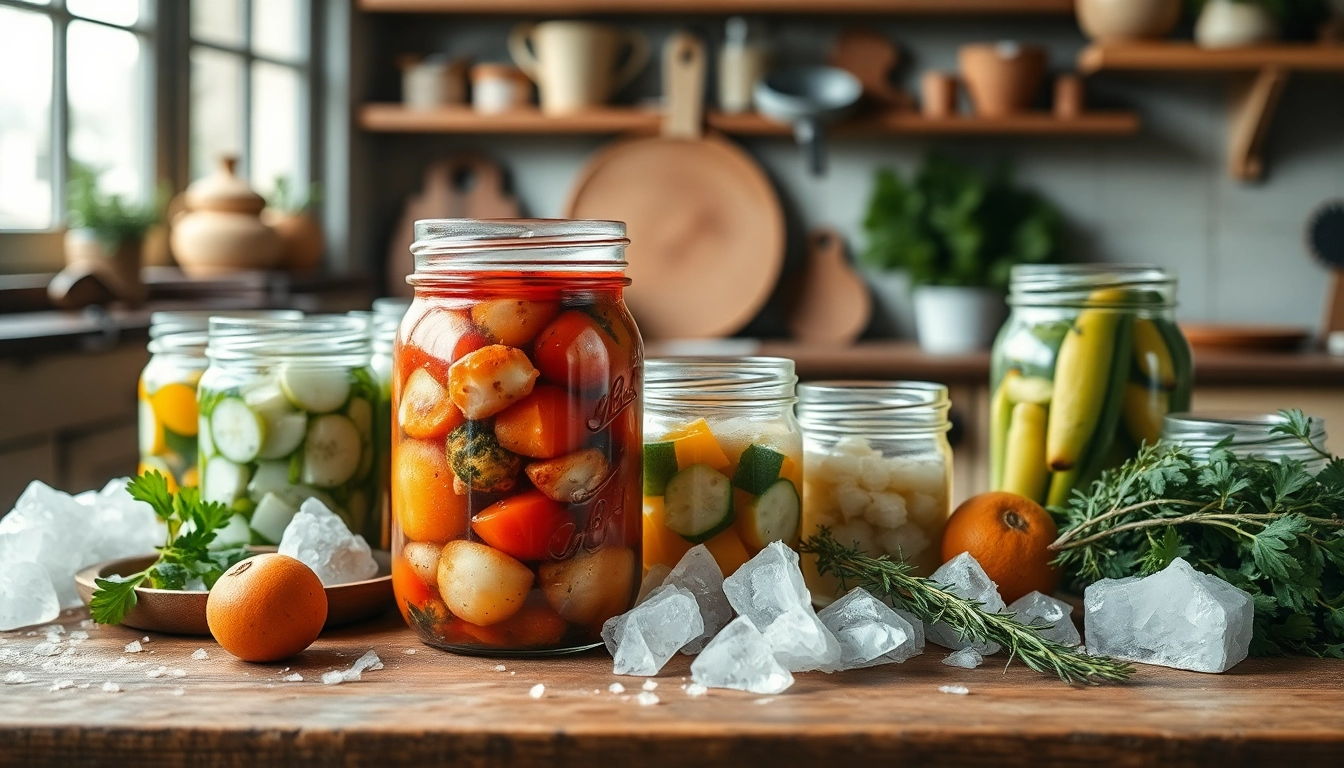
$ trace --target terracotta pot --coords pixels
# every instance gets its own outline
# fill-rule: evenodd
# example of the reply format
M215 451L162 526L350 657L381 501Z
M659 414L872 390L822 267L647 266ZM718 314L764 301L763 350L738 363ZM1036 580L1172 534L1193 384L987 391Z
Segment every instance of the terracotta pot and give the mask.
M262 221L274 230L280 238L282 245L281 267L290 271L299 272L315 270L321 263L325 244L323 232L318 222L310 215L305 212L291 212L268 208L262 212Z
M282 255L281 237L263 222L259 216L265 205L264 199L233 173L237 158L225 157L216 173L190 184L184 196L186 210L174 218L171 236L172 251L182 269L190 276L208 276L237 271L269 269L277 265Z
M956 77L947 73L935 71L924 72L921 78L921 111L924 116L935 118L946 118L954 116L957 112L957 103L958 83Z
M1277 21L1265 7L1256 2L1233 2L1229 0L1207 0L1193 30L1195 42L1203 48L1222 48L1248 46L1275 40L1279 33Z
M995 44L981 44L962 46L959 51L960 68L976 114L985 117L998 117L1028 111L1035 101L1044 80L1046 65L1045 49L1036 45L1020 45L1009 41Z
M1181 0L1076 0L1076 14L1080 27L1089 38L1102 42L1113 41L1163 38L1170 34L1179 22L1181 13Z

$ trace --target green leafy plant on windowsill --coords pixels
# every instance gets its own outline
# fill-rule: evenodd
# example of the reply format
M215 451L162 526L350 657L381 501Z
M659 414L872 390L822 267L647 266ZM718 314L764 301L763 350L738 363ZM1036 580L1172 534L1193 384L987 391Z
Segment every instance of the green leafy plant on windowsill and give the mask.
M277 176L274 182L274 190L267 200L268 207L290 214L297 214L307 212L319 205L322 199L321 185L317 182L312 182L308 187L306 195L301 197L298 191L291 188L290 178L283 176Z
M73 230L84 229L92 231L108 253L114 253L125 243L143 240L147 232L162 221L168 195L166 188L161 188L152 202L141 205L128 202L120 195L103 193L99 188L97 171L92 167L72 161L68 185L68 227Z
M867 247L860 253L860 262L880 270L907 270L914 285L968 286L1006 289L1012 266L1025 263L1047 263L1059 260L1062 218L1056 208L1036 193L1014 185L1007 169L1001 165L987 174L935 153L928 156L910 184L892 170L879 170L863 226L867 237Z

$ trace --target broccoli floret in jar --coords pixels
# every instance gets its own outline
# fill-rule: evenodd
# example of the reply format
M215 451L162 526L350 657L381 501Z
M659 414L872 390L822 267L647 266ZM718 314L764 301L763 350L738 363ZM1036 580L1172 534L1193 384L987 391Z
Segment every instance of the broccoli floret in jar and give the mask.
M500 445L488 423L477 421L467 421L452 431L447 438L447 452L450 465L457 479L467 488L482 492L506 492L514 487L523 462L520 456L509 451Z

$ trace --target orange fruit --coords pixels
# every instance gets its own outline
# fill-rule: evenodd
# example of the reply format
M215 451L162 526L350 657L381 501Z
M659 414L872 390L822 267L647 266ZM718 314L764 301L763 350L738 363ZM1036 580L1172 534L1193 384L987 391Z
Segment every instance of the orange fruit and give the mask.
M1052 594L1058 585L1059 573L1049 564L1054 555L1047 548L1057 536L1057 528L1051 516L1036 502L1020 495L1004 492L990 492L975 496L962 503L948 519L943 536L941 555L943 563L964 552L969 552L996 584L1004 601L1010 603L1033 591Z
M252 557L236 564L221 576L209 593L206 610L208 627L215 639L225 650L244 661L257 662L277 661L299 654L316 640L327 618L327 598L320 580L310 568L296 559L275 552Z

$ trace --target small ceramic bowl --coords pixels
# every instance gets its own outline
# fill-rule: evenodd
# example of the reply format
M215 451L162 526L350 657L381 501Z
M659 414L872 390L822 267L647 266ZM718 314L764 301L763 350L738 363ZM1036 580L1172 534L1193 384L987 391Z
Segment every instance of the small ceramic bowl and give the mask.
M136 589L137 603L124 617L122 624L137 629L179 635L211 635L206 620L207 592L191 592L140 587ZM390 552L375 549L372 554L380 569L374 578L325 588L328 601L328 617L324 628L329 629L380 616L394 601L390 572ZM89 604L96 586L93 580L116 575L135 573L151 565L157 556L148 555L108 561L85 568L76 574L76 588L85 604ZM255 553L274 552L275 548L253 547Z

